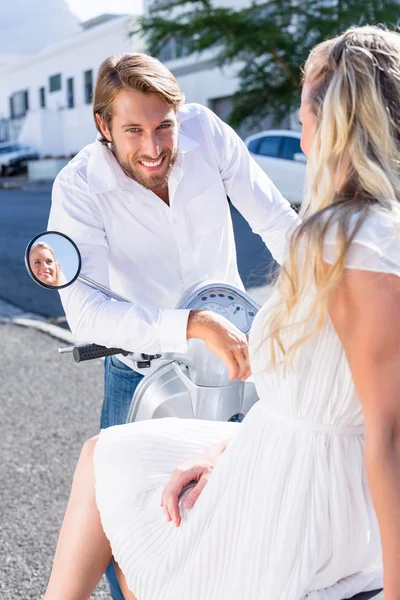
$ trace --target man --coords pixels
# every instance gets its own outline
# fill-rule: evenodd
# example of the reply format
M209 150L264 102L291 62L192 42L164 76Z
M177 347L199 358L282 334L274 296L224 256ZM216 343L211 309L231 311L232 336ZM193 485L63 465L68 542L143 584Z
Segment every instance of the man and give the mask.
M142 54L127 54L121 57L111 57L101 65L94 95L94 116L100 138L85 148L61 171L54 184L49 229L63 231L76 242L82 254L82 273L132 301L128 303L110 301L102 294L78 282L60 293L70 327L77 339L150 355L186 351L188 338L201 338L227 365L231 379L249 377L247 337L222 316L209 312L175 309L183 294L205 280L220 280L244 289L237 270L235 245L227 196L265 242L279 263L283 257L287 232L297 220L297 216L249 154L241 139L210 110L199 105L184 105L184 97L173 75L158 60ZM125 422L132 396L143 375L130 359L110 357L105 360L105 395L101 420L101 428ZM111 581L114 600L122 599L115 582Z

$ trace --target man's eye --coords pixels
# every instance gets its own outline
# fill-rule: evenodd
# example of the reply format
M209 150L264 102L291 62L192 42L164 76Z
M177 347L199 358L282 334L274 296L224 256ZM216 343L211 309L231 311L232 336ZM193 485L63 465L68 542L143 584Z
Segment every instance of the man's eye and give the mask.
M129 130L128 128L128 132L136 133L140 130L137 128L130 128Z
M161 124L160 127L162 129L168 129L172 127L172 124L167 123L165 124Z

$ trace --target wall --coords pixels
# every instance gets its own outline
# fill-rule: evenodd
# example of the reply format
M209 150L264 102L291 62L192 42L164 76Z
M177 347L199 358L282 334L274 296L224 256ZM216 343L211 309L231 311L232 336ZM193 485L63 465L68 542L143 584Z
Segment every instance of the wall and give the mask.
M40 52L27 58L20 64L0 70L0 118L9 116L9 96L19 90L29 89L29 112L24 121L20 135L20 140L25 142L38 140L39 149L45 154L69 155L78 152L82 147L95 139L96 131L93 121L91 105L85 104L84 93L84 72L92 68L94 84L100 63L110 55L143 50L143 44L140 40L129 37L129 33L132 28L132 17L123 16L99 25L55 45L49 46ZM67 87L66 80L72 76L74 80L75 107L71 109L67 108ZM62 73L62 86L60 91L49 93L49 76ZM40 108L39 97L39 87L46 87L46 110Z

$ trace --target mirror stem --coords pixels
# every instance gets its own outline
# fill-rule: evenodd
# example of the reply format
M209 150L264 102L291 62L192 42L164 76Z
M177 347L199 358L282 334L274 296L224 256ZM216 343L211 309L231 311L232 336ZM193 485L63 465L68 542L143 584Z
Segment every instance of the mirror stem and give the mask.
M110 298L119 301L128 302L132 302L124 297L114 292L105 286L99 283L94 281L87 277L83 275L79 275L77 279L81 281L92 288L102 292Z

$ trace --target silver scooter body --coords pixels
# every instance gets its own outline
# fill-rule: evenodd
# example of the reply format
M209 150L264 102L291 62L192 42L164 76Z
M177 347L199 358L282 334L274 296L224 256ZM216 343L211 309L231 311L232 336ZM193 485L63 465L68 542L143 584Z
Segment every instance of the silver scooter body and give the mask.
M167 417L191 418L208 420L241 421L258 398L253 381L229 381L227 367L207 347L201 340L194 339L188 342L188 352L184 354L164 355L159 360L164 363L146 375L134 393L128 415L127 422ZM242 291L228 284L213 282L198 286L178 307L182 309L211 310L227 318L243 332L248 334L259 306Z

